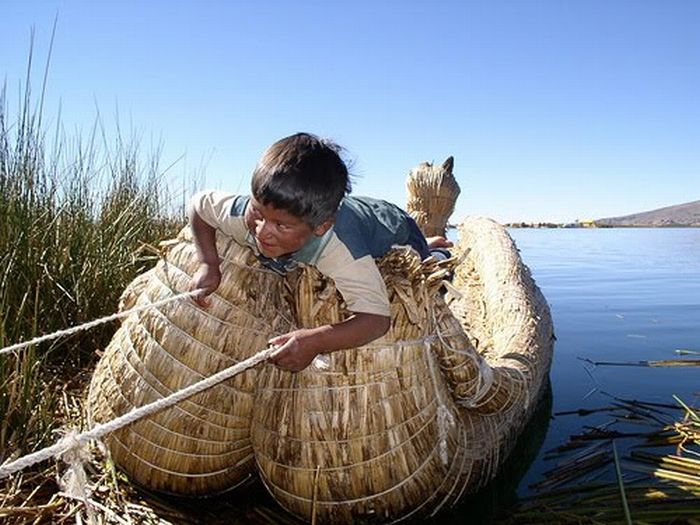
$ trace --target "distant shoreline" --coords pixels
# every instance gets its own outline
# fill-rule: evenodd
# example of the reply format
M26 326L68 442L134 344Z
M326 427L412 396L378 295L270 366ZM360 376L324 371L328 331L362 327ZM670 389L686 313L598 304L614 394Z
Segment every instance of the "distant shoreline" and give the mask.
M505 223L504 226L508 228L521 229L643 229L647 228L660 229L679 229L700 228L700 225L669 224L659 225L617 225L599 224L593 223L589 224L577 223L529 223L517 222L515 223Z
M621 216L593 219L579 219L570 223L539 222L535 223L521 222L506 223L506 227L517 228L696 228L700 227L700 200L639 213Z

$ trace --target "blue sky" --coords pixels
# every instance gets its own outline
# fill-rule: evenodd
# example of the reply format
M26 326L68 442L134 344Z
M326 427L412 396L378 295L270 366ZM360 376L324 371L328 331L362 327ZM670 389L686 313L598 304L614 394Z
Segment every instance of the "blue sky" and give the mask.
M31 28L35 27L35 90L39 84L56 12L58 21L48 81L47 114L55 116L61 103L61 121L66 130L88 133L98 108L108 128L118 114L122 128L131 127L148 143L162 141L162 166L184 156L170 173L174 181L191 173L204 173L202 185L246 193L249 175L262 151L277 139L302 129L332 138L348 149L356 177L354 193L381 197L404 204L406 174L422 161L441 162L451 154L462 191L453 221L474 213L505 221L563 221L619 215L700 199L700 2L667 0L367 1L151 1L5 0L0 1L0 72L7 83L11 109L25 75Z

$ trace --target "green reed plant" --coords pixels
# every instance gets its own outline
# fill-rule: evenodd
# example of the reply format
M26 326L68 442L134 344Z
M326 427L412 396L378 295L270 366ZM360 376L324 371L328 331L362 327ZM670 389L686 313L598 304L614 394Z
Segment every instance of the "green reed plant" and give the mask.
M143 247L173 236L184 223L182 207L173 205L174 197L166 190L158 164L158 152L142 155L138 139L124 140L117 129L115 140L110 140L98 118L88 137L67 137L59 122L49 136L42 124L42 101L33 101L28 75L18 109L14 113L9 110L5 87L0 94L0 347L89 321L115 312L120 294L129 281L153 264L154 256L143 251ZM15 355L0 355L0 463L13 452L21 453L52 440L63 385L76 371L94 361L95 352L105 346L116 327L110 324L61 340L20 351Z

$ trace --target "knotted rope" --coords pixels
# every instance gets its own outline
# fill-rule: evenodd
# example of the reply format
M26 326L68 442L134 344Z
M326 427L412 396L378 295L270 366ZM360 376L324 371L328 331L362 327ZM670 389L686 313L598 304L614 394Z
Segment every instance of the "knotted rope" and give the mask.
M138 420L170 407L194 395L202 392L266 360L277 352L279 348L271 346L240 362L211 376L174 393L164 398L131 410L125 414L105 423L99 424L87 431L79 434L70 434L63 438L53 445L0 466L0 480L35 464L63 454L70 449L74 449L79 446L84 447L88 441L97 439L126 426Z
M431 348L431 341L426 340L425 345L426 356L437 402L437 418L439 437L439 453L444 466L448 466L449 462L447 441L449 436L449 428L455 426L456 422L444 398L440 385L438 368L435 362L437 358Z
M62 477L59 483L67 495L83 503L87 513L87 520L90 525L97 524L95 510L91 504L89 497L90 492L84 467L84 463L90 459L90 455L87 449L80 442L75 439L77 432L73 430L69 430L64 436L64 440L72 443L66 451L61 456L62 460L69 465L69 469Z

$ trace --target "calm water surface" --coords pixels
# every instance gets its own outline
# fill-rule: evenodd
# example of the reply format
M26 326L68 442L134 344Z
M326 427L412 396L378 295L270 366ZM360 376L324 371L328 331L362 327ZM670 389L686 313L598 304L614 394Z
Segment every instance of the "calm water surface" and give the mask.
M700 389L700 367L658 368L593 366L581 360L622 362L679 358L676 349L700 350L700 229L514 229L509 231L550 305L557 339L551 373L551 394L536 413L498 478L488 487L430 523L450 523L490 524L521 496L534 493L528 486L543 479L543 473L555 466L543 458L545 452L566 442L569 436L581 433L585 424L591 426L605 423L611 418L603 413L584 417L568 415L555 416L556 412L607 406L612 401L605 393L623 398L674 404L672 393L691 403ZM617 440L618 450L625 450L625 440Z
M551 375L553 399L552 413L586 407L605 406L610 400L602 392L625 398L668 403L673 403L672 394L692 402L693 393L700 391L700 368L658 368L590 366L579 359L620 362L647 360L677 359L676 349L700 350L700 229L515 229L510 232L550 305L557 339ZM580 432L583 424L590 425L604 422L605 415L594 417L561 416L551 419L542 449L520 485L519 493L528 493L527 485L536 480L543 470L551 467L541 460L544 451L564 442L569 435Z

